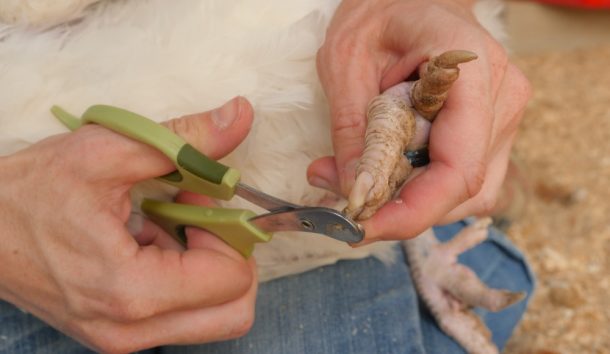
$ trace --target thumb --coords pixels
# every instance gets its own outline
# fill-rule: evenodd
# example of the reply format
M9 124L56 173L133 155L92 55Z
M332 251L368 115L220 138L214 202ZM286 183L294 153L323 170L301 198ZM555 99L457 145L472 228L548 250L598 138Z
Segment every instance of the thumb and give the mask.
M226 155L235 149L241 143L248 133L252 124L253 114L253 109L249 102L243 97L238 96L229 101L222 106L216 109L211 111L184 116L162 123L164 125L184 139L202 153L213 159L218 159Z
M243 97L236 97L220 107L210 111L184 116L167 121L162 124L177 134L198 150L212 159L218 159L226 155L236 148L248 134L253 120L253 109L249 102ZM96 129L103 130L106 137L112 135L112 139L116 139L104 153L111 162L101 165L105 171L129 184L164 175L173 171L175 167L171 161L158 150L148 145L104 129ZM121 167L116 169L108 168L114 164ZM126 165L124 161L130 161Z

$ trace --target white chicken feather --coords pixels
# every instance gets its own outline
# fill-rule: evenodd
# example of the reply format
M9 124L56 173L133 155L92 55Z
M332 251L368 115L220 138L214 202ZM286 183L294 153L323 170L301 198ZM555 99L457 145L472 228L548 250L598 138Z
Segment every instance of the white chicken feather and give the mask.
M14 152L48 136L66 131L49 113L51 105L60 104L77 113L96 103L111 104L129 109L159 121L194 112L209 110L237 95L242 95L252 103L256 113L251 133L243 144L223 162L242 171L244 182L271 194L296 203L314 204L325 198L325 192L307 185L305 170L312 159L331 154L328 109L315 71L315 55L324 38L325 29L339 1L335 0L243 0L123 1L101 2L89 7L100 0L4 0L0 5L0 67L0 80L6 88L0 96L0 155ZM255 252L262 281L305 271L343 259L363 258L373 255L386 262L392 262L392 242L378 243L355 249L332 239L306 234L275 234L273 242L258 245ZM493 0L480 0L476 7L477 16L496 38L502 40L506 37L498 18L501 4ZM255 208L237 197L225 206ZM138 195L146 193L146 187L142 186Z

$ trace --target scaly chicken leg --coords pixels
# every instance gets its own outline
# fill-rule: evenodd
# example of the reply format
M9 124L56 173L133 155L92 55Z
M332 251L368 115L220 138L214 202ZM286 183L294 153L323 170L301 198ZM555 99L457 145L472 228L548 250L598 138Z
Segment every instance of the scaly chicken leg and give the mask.
M522 292L514 292L489 288L480 280L474 272L465 266L457 263L457 259L460 254L474 247L486 239L488 233L487 228L492 221L488 218L483 218L463 229L450 241L441 244L436 238L431 228L414 239L403 241L402 245L405 250L415 286L420 297L426 305L442 330L457 341L468 352L472 354L490 354L499 352L491 340L491 335L488 329L478 316L472 311L470 307L481 307L493 312L497 312L522 300L526 295Z
M458 64L476 59L476 54L465 51L450 51L432 59L421 67L419 80L400 84L388 90L371 101L367 112L368 124L365 139L365 148L356 173L356 180L348 199L348 205L344 211L349 216L358 220L364 220L370 217L396 194L413 169L402 153L406 150L414 150L426 145L431 124L444 102L450 87L459 75ZM452 337L470 353L485 354L498 352L484 323L472 312L471 307L482 307L492 311L499 311L523 299L525 294L487 288L470 269L456 262L458 255L482 242L487 236L488 219L482 219L458 233L450 242L439 243L431 229L414 239L403 241L416 289L443 331Z

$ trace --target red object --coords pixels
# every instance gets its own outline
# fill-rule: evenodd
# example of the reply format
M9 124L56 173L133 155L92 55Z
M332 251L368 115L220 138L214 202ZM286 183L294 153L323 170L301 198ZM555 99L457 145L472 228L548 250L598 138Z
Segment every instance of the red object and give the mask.
M548 4L563 6L573 7L577 8L594 9L610 9L610 0L537 0L538 2Z

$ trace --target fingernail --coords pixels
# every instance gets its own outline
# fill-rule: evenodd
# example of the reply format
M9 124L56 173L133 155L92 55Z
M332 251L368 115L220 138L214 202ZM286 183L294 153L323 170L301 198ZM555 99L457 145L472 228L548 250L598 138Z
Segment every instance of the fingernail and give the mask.
M240 97L235 97L229 101L219 108L215 110L211 113L211 119L216 126L220 130L224 130L230 126L239 117L241 109L241 101Z
M313 176L309 178L309 181L310 185L327 190L331 190L331 186L329 182L326 180L317 176Z

